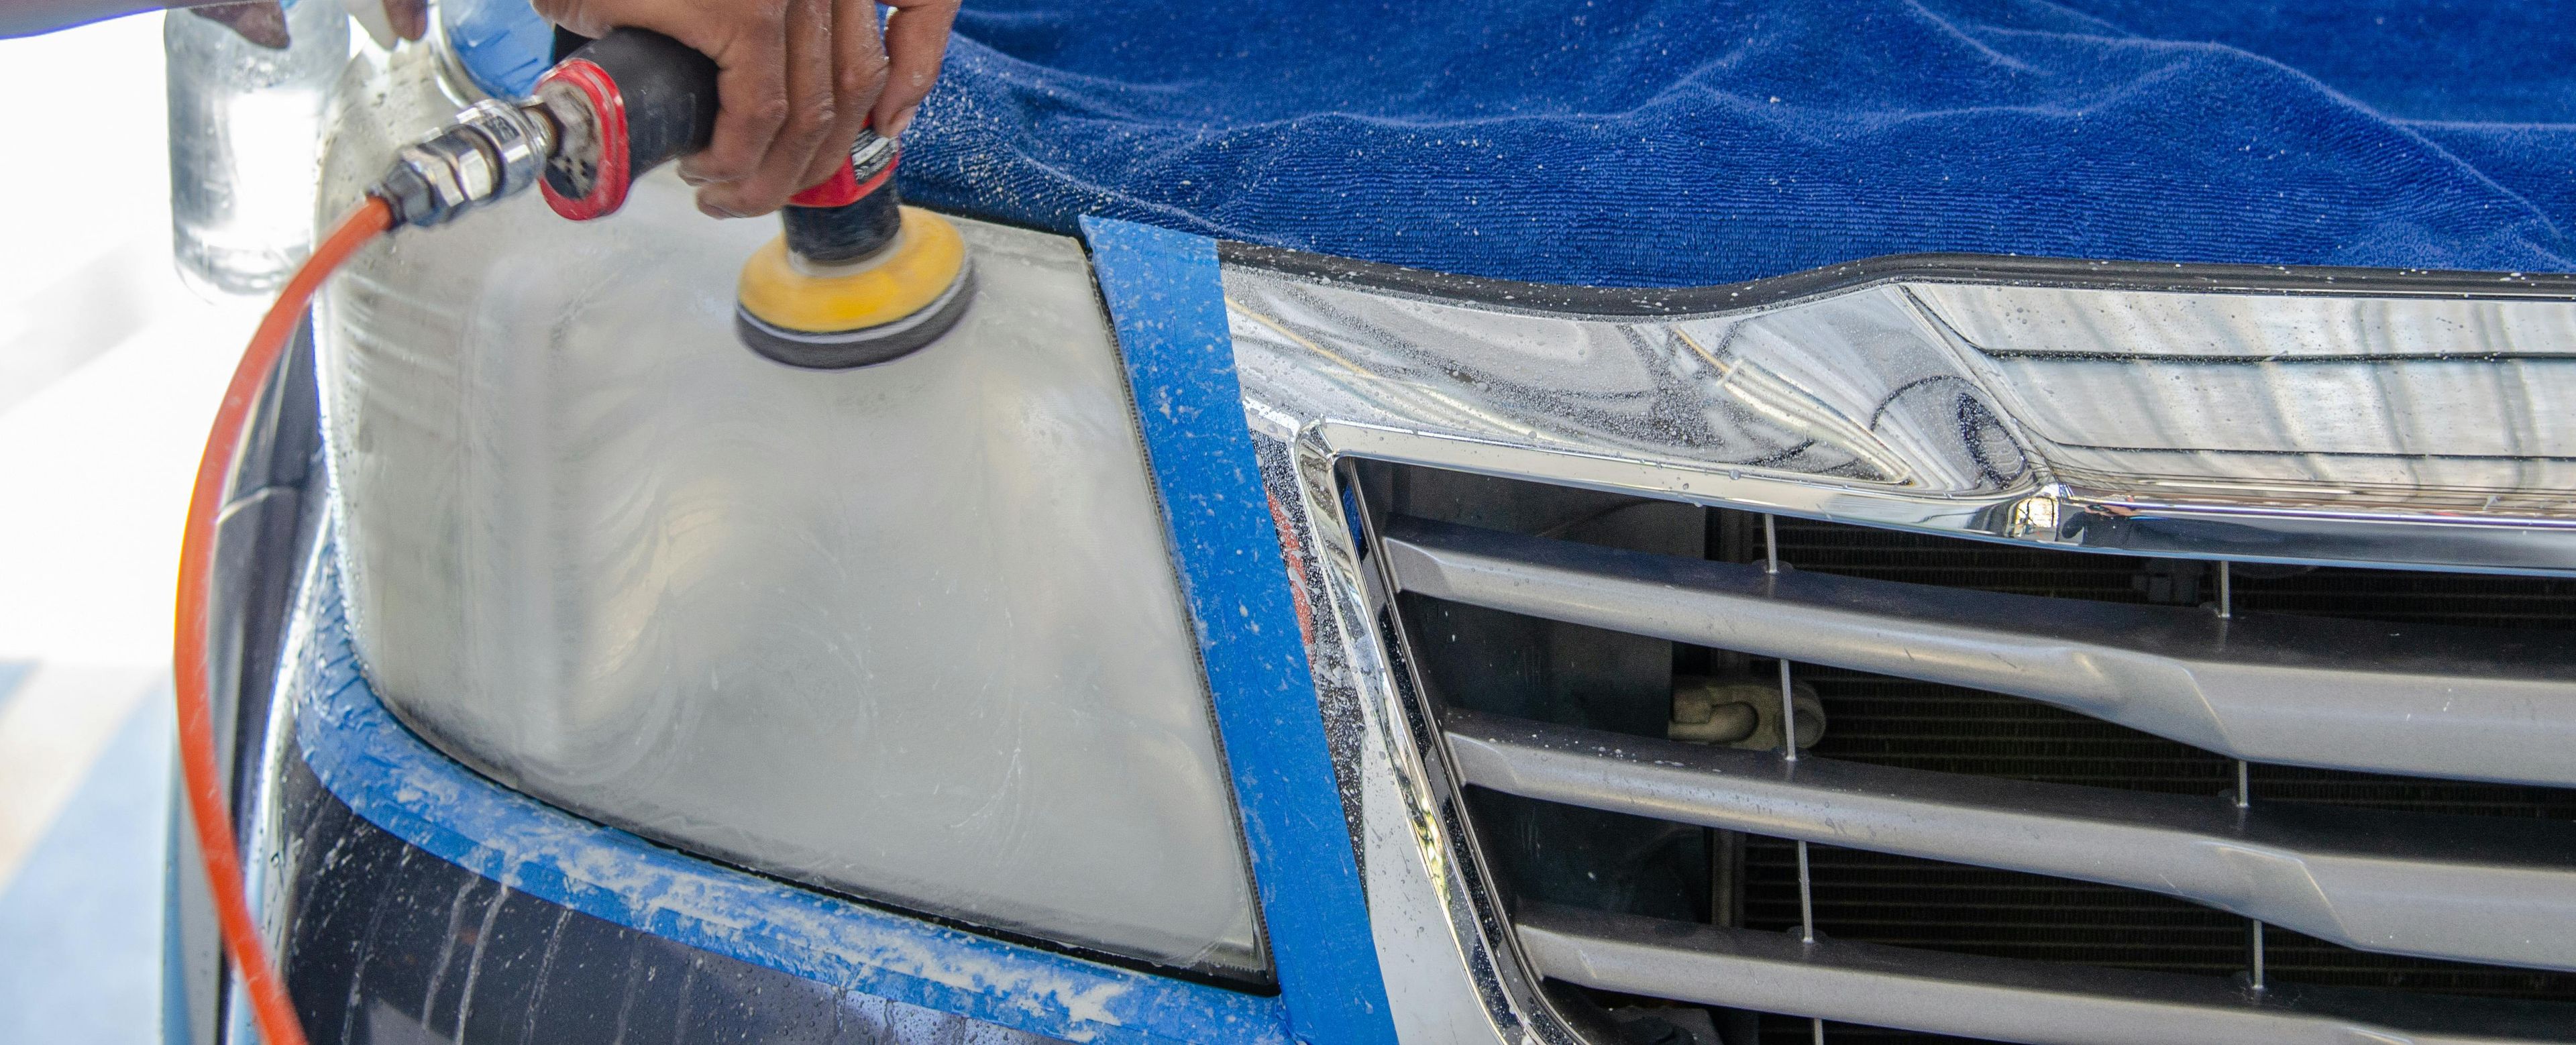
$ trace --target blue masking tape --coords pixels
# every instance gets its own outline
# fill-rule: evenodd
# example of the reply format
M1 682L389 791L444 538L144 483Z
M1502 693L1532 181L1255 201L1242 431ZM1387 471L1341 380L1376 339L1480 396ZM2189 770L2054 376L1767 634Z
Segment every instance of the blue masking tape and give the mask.
M1315 1043L1392 1043L1395 1039L1365 903L1277 533L1244 415L1213 239L1134 223L1085 217L1082 225L1125 362L1175 559L1190 608L1241 813L1271 950L1295 1035Z

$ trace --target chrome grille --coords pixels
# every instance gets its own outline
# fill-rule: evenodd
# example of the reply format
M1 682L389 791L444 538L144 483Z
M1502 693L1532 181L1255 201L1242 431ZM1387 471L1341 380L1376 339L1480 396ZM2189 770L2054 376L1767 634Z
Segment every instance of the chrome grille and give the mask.
M1776 521L1783 572L1386 513L1373 519L1372 551L1387 585L1452 629L1513 615L1681 644L1759 675L1776 659L1832 711L1826 740L1800 760L1479 711L1456 699L1474 677L1427 678L1455 772L1489 813L1498 794L1743 834L1733 927L1511 899L1525 959L1540 976L1610 992L1833 1020L1833 1040L1902 1038L2037 1041L2345 1040L2371 1032L2411 1041L2576 1040L2576 1009L2529 998L2575 999L2576 948L2576 721L2576 582L2344 569L2228 581L2230 619L2188 603L2217 597L2215 567L1982 544L1784 518ZM2265 990L2249 990L2248 916L2267 922ZM2234 754L2250 758L2251 808L2237 808ZM1801 895L1811 886L1819 942L1800 943ZM1765 1034L1803 1041L1809 1021L1772 1016Z

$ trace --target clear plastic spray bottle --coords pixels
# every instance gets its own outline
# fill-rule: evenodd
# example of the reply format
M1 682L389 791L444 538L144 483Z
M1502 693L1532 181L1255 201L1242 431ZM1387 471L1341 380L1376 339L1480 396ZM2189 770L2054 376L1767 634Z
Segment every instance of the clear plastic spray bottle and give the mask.
M332 0L288 0L284 11L292 45L279 51L248 42L219 22L173 10L165 18L174 254L181 274L202 291L226 294L263 294L277 288L310 250L322 120L331 87L350 56L349 15Z

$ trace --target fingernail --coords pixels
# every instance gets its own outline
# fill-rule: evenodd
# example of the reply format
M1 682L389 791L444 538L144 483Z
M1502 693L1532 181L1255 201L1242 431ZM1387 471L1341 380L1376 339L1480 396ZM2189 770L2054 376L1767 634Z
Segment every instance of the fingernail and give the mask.
M698 209L707 216L721 220L741 218L745 216L717 204L701 201L698 205Z
M881 132L886 138L897 138L901 136L913 120L918 108L916 104L902 109L889 120L887 128Z

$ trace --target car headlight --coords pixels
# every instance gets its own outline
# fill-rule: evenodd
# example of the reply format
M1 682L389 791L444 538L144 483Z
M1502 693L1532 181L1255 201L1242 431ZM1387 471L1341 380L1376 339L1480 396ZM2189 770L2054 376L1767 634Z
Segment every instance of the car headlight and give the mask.
M353 628L366 672L389 707L449 753L534 796L688 850L909 910L1229 978L1261 980L1267 966L1226 773L1123 376L1079 243L1065 238L965 222L986 289L964 324L934 351L881 367L832 374L786 368L744 350L733 333L734 268L771 230L703 220L669 177L643 183L617 220L576 226L550 218L534 198L363 258L334 286L317 329L339 542ZM324 198L349 190L386 143L415 133L448 107L416 60L407 81L400 60L383 108L343 115Z

